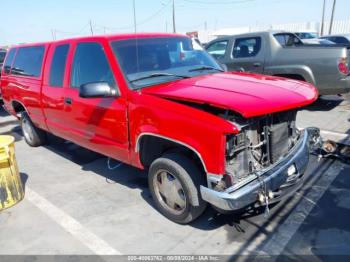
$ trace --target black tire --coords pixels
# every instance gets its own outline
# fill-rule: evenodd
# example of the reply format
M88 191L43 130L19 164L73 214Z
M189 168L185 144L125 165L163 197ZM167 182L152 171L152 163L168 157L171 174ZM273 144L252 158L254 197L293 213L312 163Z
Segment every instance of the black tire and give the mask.
M193 162L184 156L176 153L169 153L155 160L151 165L149 170L148 181L151 194L158 210L167 218L177 223L184 224L190 223L201 215L204 211L207 205L207 203L201 198L200 191L200 185L205 185L205 176ZM177 179L176 182L180 182L182 189L182 196L185 200L185 204L182 210L178 211L170 208L164 199L164 197L159 192L156 180L160 174L159 172L164 172L164 171L168 172L167 176L169 175Z
M43 145L47 142L47 136L46 132L40 129L35 126L26 112L22 112L20 122L23 134L24 137L27 144L33 147L37 147Z

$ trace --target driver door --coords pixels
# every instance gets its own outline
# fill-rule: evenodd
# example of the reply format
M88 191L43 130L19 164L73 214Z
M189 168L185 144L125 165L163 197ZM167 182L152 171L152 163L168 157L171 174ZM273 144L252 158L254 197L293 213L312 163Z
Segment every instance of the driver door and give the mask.
M254 37L235 38L234 41L233 48L230 59L228 63L226 63L229 71L249 72L254 73L263 73L264 67L265 54L264 49L262 38L258 36Z
M107 43L95 41L96 42L77 42L74 47L70 63L70 75L69 83L65 90L64 99L64 123L69 129L71 140L76 143L82 146L119 160L123 161L127 161L128 157L128 141L127 104L126 99L120 92L105 51L109 47ZM119 97L99 98L83 98L79 96L79 87L85 83L106 82L117 90L120 95Z

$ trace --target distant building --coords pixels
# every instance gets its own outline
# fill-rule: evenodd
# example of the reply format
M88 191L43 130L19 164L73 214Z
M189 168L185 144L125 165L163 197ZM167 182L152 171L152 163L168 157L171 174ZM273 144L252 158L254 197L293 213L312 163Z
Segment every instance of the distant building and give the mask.
M299 23L294 23L271 25L261 25L242 27L238 27L224 28L217 30L202 30L198 31L198 38L202 43L206 43L216 38L221 36L242 34L250 32L262 31L269 30L280 30L294 32L299 32L303 31L308 32L313 32L320 33L321 26L321 22L303 22ZM345 34L350 33L350 20L337 20L339 21L334 21L332 29L332 34ZM324 25L324 30L325 34L328 34L330 22L326 21Z

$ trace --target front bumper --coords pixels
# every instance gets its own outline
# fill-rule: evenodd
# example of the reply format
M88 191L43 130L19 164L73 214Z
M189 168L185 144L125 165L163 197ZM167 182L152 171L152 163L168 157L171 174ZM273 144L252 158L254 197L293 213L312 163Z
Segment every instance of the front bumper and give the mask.
M290 152L280 161L257 174L255 179L243 186L237 189L231 187L222 192L219 192L209 188L202 186L200 188L202 198L209 203L218 208L226 211L242 209L258 202L258 198L261 193L267 195L268 191L274 192L275 197L269 201L270 203L281 200L282 198L290 195L301 187L305 178L304 173L307 167L309 160L309 146L310 140L314 139L315 134L319 130L311 129L305 129L302 134L298 142ZM294 165L296 169L296 173L288 176L288 169Z

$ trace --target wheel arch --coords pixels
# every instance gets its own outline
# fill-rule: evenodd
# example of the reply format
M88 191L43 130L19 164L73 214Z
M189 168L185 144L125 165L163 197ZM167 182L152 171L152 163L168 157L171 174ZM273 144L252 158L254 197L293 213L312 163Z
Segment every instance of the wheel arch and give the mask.
M200 153L194 148L186 143L180 141L169 137L153 133L141 133L137 138L135 146L135 150L138 154L141 162L147 168L156 158L160 156L166 152L176 152L176 151L184 153L194 157L201 170L206 174L208 173L207 170L206 165ZM148 151L150 147L154 151ZM149 146L152 145L152 147Z
M23 104L23 103L17 100L12 100L11 102L11 106L14 113L17 115L23 112L27 112L28 113L27 109L26 108Z
M270 75L276 76L280 76L297 80L302 80L311 84L316 85L316 81L315 77L311 68L305 65L284 65L282 66L269 66L265 68L264 73Z
M287 78L295 80L306 81L304 77L302 75L298 74L274 74L274 76Z

